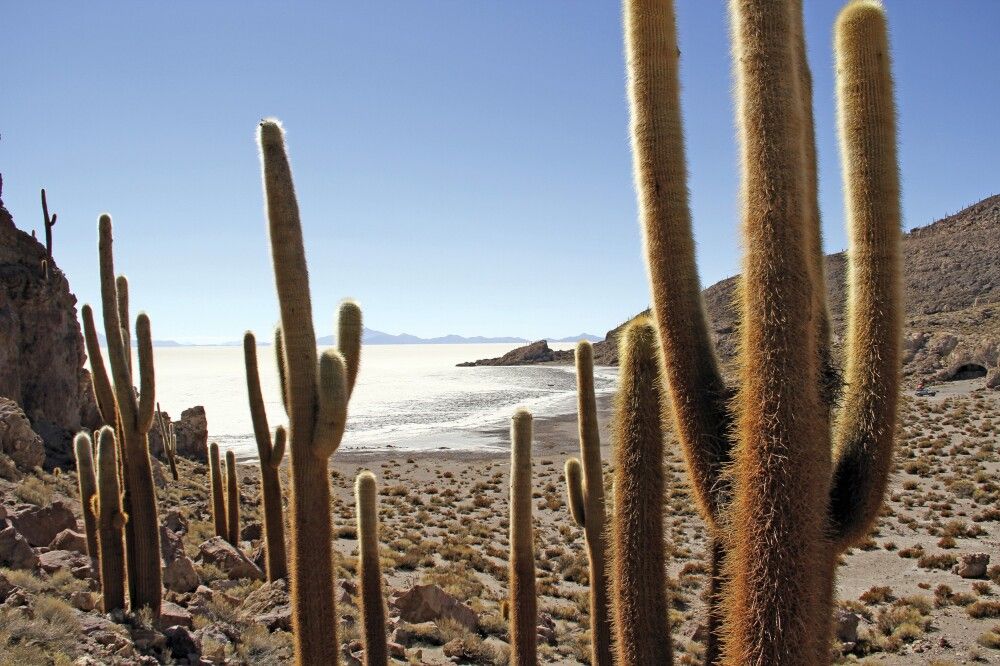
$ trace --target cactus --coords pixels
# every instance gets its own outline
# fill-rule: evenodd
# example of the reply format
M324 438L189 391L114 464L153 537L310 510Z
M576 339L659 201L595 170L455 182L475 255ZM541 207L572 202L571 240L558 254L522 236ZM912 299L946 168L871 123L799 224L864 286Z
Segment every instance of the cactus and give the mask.
M136 319L136 336L138 341L139 391L134 387L128 325L128 288L125 276L114 276L112 224L110 216L102 215L99 221L99 260L103 318L113 384L109 381L98 346L91 308L83 307L84 328L91 361L93 385L102 420L115 428L118 447L118 466L123 489L123 507L130 518L126 525L125 535L130 610L148 608L158 617L162 598L159 535L156 501L148 444L148 434L154 418L155 390L152 343L149 318L141 312Z
M359 576L361 588L363 638L365 666L387 666L388 660L385 612L383 592L383 582L379 556L378 511L376 478L370 471L364 471L357 476L355 487L357 526L359 545Z
M98 557L96 518L93 509L93 498L97 491L93 453L93 444L90 437L85 433L80 433L75 437L74 445L81 505L81 511L83 515L88 553L92 559Z
M123 529L128 519L122 508L119 480L119 464L117 458L117 446L113 430L105 425L98 432L98 491L92 501L92 509L97 518L100 571L100 577L103 600L103 609L105 613L125 608L125 556L123 538Z
M226 538L234 547L239 547L240 537L240 522L238 477L236 467L235 455L232 450L228 450L225 455L226 465L225 475L226 483Z
M53 236L52 229L55 225L57 221L57 214L53 213L50 217L48 209L45 188L41 189L41 201L43 212L43 220L45 232L46 244L46 254L48 259L51 260L53 256L52 250L53 246ZM47 274L48 261L46 262L46 278Z
M215 535L228 539L227 519L223 479L219 448L216 442L212 442L209 446L209 481L212 499L212 511Z
M290 563L292 612L296 661L300 664L334 664L338 663L337 621L333 591L334 579L331 542L330 487L328 460L341 443L346 424L347 408L360 362L361 312L358 306L351 301L341 304L338 329L338 350L327 350L318 358L301 224L281 124L274 120L264 120L259 127L259 140L273 265L281 317L281 348L280 365L285 405L289 418L289 438L291 488L290 521L292 530Z
M532 435L532 415L526 410L520 409L513 414L511 428L510 527L509 603L509 627L511 650L511 663L515 666L532 666L537 663L537 597L535 581L535 559L532 518L532 461L531 457Z
M578 413L581 462L574 458L567 460L565 470L569 503L573 519L585 530L588 555L591 593L590 600L590 618L592 637L591 663L595 666L611 666L612 658L607 574L605 563L605 516L603 474L600 449L600 439L593 374L593 347L588 341L580 341L576 347Z
M179 476L176 464L176 437L173 424L169 419L165 419L161 410L158 401L156 404L156 421L163 446L164 452L167 458L172 477L175 481L179 480Z
M279 425L272 442L260 385L254 335L248 331L244 337L244 354L250 410L259 457L261 474L261 489L264 513L264 536L266 552L266 570L268 582L287 577L287 569L281 487L278 472L283 455L286 441L286 430Z
M658 350L655 327L643 317L629 325L620 341L620 386L616 397L613 430L615 464L613 489L615 510L613 514L610 540L612 552L611 571L616 663L622 666L672 663L666 587L663 518L664 494L664 444Z
M876 0L853 0L843 9L836 26L838 112L850 233L848 326L843 404L833 419L833 401L841 388L838 371L832 367L820 237L810 76L805 51L801 0L731 0L742 164L743 234L746 251L739 293L741 321L737 388L726 387L718 367L701 300L688 203L678 81L678 51L672 1L627 0L625 15L635 172L653 302L673 417L699 507L714 536L713 560L723 559L723 659L730 664L827 664L836 555L868 532L880 506L885 489L895 423L901 332L899 270L900 213L895 121L885 14Z

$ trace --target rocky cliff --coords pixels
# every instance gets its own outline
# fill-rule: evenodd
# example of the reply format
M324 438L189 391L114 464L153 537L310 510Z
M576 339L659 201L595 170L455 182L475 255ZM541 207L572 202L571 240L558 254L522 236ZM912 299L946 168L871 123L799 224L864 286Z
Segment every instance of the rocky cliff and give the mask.
M947 380L991 373L991 385L1000 384L1000 260L1000 195L995 195L927 226L914 229L904 235L902 247L905 309L905 328L903 375L907 382ZM735 307L739 277L735 276L721 281L704 290L703 297L719 355L724 367L730 368L735 358L738 334L738 313ZM826 256L826 282L830 311L834 326L834 345L836 353L841 353L845 334L846 274L846 252ZM608 332L605 340L594 344L595 362L600 365L618 365L617 338L626 322ZM547 362L572 363L573 355L571 351L554 351ZM503 359L488 359L474 362L478 365L499 365ZM508 357L517 358L521 349L509 352Z
M85 352L76 310L76 300L63 273L46 254L45 247L31 235L17 229L10 214L0 201L0 396L9 398L20 405L34 429L44 440L47 466L62 466L71 460L71 436L83 426L93 425L96 418L88 372L84 368Z

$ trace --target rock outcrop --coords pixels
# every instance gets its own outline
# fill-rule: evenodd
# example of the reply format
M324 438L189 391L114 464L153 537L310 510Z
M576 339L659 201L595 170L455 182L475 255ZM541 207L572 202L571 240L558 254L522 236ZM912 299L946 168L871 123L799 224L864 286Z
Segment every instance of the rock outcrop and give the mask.
M460 363L458 367L485 366L509 366L534 364L554 361L558 360L557 353L550 349L545 339L517 348L498 358L490 359L481 359L476 361Z
M11 399L21 407L45 445L46 465L50 467L71 465L71 437L83 426L95 425L96 414L87 372L84 368L85 357L83 341L76 311L76 298L70 291L66 277L51 258L47 257L45 247L29 234L17 229L10 214L0 200L0 396Z
M19 406L11 399L0 397L0 452L6 455L13 461L15 465L23 470L30 470L43 464L45 457L45 451L43 442L40 436L32 430L30 422Z
M207 462L208 439L207 416L203 406L196 406L182 411L180 419L173 422L177 446L177 454L201 462ZM158 429L154 427L149 433L148 437L151 456L164 458L163 442ZM170 416L167 412L163 412L164 418L169 420Z

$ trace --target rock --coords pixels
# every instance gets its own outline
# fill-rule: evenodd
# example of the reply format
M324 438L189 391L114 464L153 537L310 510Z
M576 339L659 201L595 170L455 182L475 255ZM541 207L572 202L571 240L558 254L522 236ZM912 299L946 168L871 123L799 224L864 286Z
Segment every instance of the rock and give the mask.
M164 635L166 639L166 646L171 655L174 659L185 659L191 664L197 663L201 655L201 641L185 626L178 625L169 627L164 630Z
M57 534L49 545L49 547L55 550L67 550L77 552L85 555L89 555L86 537L85 535L72 529L65 529Z
M189 522L177 508L168 510L162 517L162 524L168 529L177 534L183 535L187 533L189 526Z
M959 560L952 571L963 578L985 578L990 559L990 555L986 553L971 553L959 555Z
M263 529L261 523L254 521L255 522L250 522L243 526L241 533L241 539L244 541L255 541L261 539L263 535Z
M166 589L179 593L186 593L191 592L198 588L201 582L193 561L186 556L180 555L163 568L163 584Z
M263 624L270 630L281 629L287 631L291 631L291 617L290 602L286 582L283 578L262 585L247 596L237 611L238 617L242 622Z
M473 609L462 603L439 587L435 585L418 585L394 598L392 603L399 612L400 618L407 622L417 623L445 618L453 620L470 630L474 630L478 624L478 616Z
M177 451L178 455L201 462L207 462L207 442L208 438L207 419L204 407L196 406L183 411L180 420L172 421L177 442ZM166 461L161 437L158 428L154 427L149 433L149 443L151 456ZM164 418L170 420L170 415L164 412Z
M200 556L203 561L214 565L227 574L230 579L251 578L261 580L265 577L262 571L240 551L220 537L214 537L199 545Z
M169 529L162 523L159 528L160 536L161 557L166 564L169 564L179 557L184 555L183 543L181 537L176 533Z
M392 632L390 636L393 642L405 646L409 646L420 636L432 636L439 633L436 625L432 622L425 622L418 625L413 625L406 623L400 623Z
M35 431L44 440L45 467L73 467L72 436L84 426L94 427L96 413L88 373L84 367L85 357L83 339L77 317L76 298L70 291L66 277L52 259L48 257L48 277L42 267L42 260L47 258L46 248L30 235L17 229L9 212L0 201L0 394L20 405Z
M0 573L0 604L16 589L16 587L7 577Z
M557 353L550 349L546 340L540 340L510 351L499 358L487 359L482 359L472 362L459 363L457 367L488 366L512 366L548 362L557 360Z
M193 624L192 616L187 610L172 602L163 600L161 604L160 616L158 625L162 627L170 627L179 625L185 627L191 628Z
M95 609L97 601L96 597L93 593L84 591L75 591L70 596L70 603L76 608L84 612L88 612Z
M134 648L142 652L160 652L165 648L166 642L166 638L163 633L155 629L143 627L139 625L131 627L131 632Z
M851 649L857 643L858 637L858 626L862 616L858 614L841 609L835 610L835 627L837 639L843 643L847 649Z
M7 454L18 468L24 471L29 471L44 464L45 450L42 438L33 430L27 417L18 404L8 398L0 397L0 453Z
M19 533L14 526L10 526L0 531L0 566L4 566L9 568L30 570L36 568L39 563L39 559L24 536Z
M60 532L66 529L76 529L77 525L76 520L70 507L62 501L57 501L46 507L24 504L16 506L8 516L9 521L28 541L33 546L48 546Z
M165 489L167 485L167 479L164 470L164 465L159 460L152 456L150 460L151 466L151 471L155 487L158 489Z
M84 578L91 569L91 562L89 557L74 551L58 550L50 550L39 555L39 567L47 573L51 574L61 570L66 570L74 573L75 577ZM76 571L80 571L82 575L77 575Z
M390 656L405 661L406 659L406 648L402 645L391 641L387 643L388 651Z

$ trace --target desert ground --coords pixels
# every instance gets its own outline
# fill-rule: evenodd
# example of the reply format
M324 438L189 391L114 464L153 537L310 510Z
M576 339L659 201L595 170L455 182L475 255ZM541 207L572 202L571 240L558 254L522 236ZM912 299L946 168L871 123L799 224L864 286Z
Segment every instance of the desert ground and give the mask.
M882 517L871 538L842 557L838 575L837 663L920 664L1000 663L1000 488L997 484L1000 393L985 388L979 379L940 385L934 397L916 397L908 391L902 407L895 468ZM507 630L501 607L506 590L508 461L503 455L431 453L369 456L342 451L334 455L331 470L338 570L337 597L345 659L350 664L360 651L355 575L357 551L352 480L361 469L371 469L379 478L382 556L393 646L399 664L507 664ZM211 520L206 465L180 460L180 480L159 473L159 504L165 532L164 563L181 558L191 562L198 578L179 582L166 575L172 629L140 617L113 624L95 608L97 585L83 555L73 552L65 533L59 544L34 548L41 560L40 569L0 568L0 664L194 663L277 664L292 660L285 582L263 583L257 573L221 556ZM587 565L582 531L568 515L562 471L567 456L578 454L574 415L535 422L534 467L535 527L540 617L540 659L547 664L589 663ZM705 531L690 497L677 446L668 446L668 487L664 510L669 546L672 632L678 664L700 664L704 639ZM80 517L74 473L20 473L7 464L0 487L7 514L65 503ZM256 464L240 466L242 553L262 563ZM446 602L429 611L400 610L395 599L415 586L438 585ZM967 579L953 571L960 558L977 552L992 556L987 572ZM600 402L605 467L613 465L608 428L611 400Z

